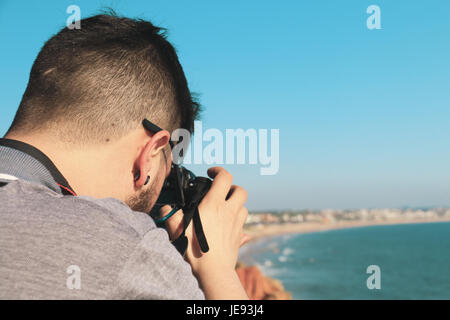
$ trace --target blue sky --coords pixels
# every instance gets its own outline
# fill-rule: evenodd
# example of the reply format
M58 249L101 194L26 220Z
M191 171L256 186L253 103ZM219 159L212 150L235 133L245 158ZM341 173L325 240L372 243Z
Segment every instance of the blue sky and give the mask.
M235 176L235 181L249 190L248 209L356 208L362 207L449 206L450 199L450 1L440 1L350 1L169 1L0 1L0 36L3 42L0 58L1 71L0 134L4 134L12 120L26 85L30 68L43 42L65 25L67 17L66 8L72 4L80 6L82 18L93 14L108 5L124 16L144 18L169 29L169 39L176 47L192 90L199 93L204 110L202 118L204 128L280 129L280 166L278 174L271 176L259 176L259 165L225 165ZM373 3L381 8L381 30L368 30L366 26L366 8ZM200 175L205 173L206 165L192 165L191 169Z

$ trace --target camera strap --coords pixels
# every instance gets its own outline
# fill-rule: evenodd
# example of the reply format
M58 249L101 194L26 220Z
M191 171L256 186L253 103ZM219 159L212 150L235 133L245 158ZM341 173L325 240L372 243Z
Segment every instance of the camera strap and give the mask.
M183 212L183 230L180 236L175 240L172 243L181 254L184 255L186 251L188 244L188 240L185 233L191 221L193 221L194 230L196 235L196 238L199 244L201 250L204 254L209 251L209 246L204 233L203 227L201 222L200 215L198 208L199 204L210 188L211 180L200 177L196 178L203 183L198 183L198 188L195 189L195 192L192 196L191 202L187 204L182 208Z
M183 221L184 227L181 235L175 240L172 243L179 252L183 255L185 254L188 244L188 240L185 234L187 228L193 219L193 223L194 229L198 243L202 252L205 253L209 251L209 246L206 239L201 222L199 213L198 206L197 206L187 211L187 212L183 210L184 215L183 216Z
M1 146L16 150L33 158L39 163L43 166L43 170L49 173L56 184L55 187L60 189L61 193L64 195L76 195L72 188L64 177L49 158L42 152L38 149L28 144L21 141L10 139L0 138L0 146ZM40 182L39 178L42 174L42 172L34 172L33 175L35 178L36 182ZM24 165L20 163L14 164L18 166ZM24 170L27 168L23 168Z

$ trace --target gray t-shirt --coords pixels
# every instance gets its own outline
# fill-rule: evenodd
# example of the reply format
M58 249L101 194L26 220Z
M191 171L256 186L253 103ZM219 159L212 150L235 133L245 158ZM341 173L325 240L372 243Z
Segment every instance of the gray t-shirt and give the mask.
M40 184L19 179L15 181L0 179L0 181L9 181L7 185L0 188L0 299L205 299L189 265L171 244L166 231L156 227L151 217L146 214L133 211L121 201L114 199L98 199L82 196L65 196Z

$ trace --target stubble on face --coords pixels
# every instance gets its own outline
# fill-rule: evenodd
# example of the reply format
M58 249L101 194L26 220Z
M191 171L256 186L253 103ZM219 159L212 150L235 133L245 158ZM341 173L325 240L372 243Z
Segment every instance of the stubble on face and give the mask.
M158 194L156 192L154 184L151 184L148 188L144 189L137 194L129 197L125 202L132 210L140 212L149 213L157 199Z
M155 180L151 181L151 179L148 187L144 188L136 194L129 197L125 202L132 210L140 212L149 213L152 208L156 202L158 198L162 188L164 182L165 176L163 172L165 172L164 166L161 166L155 181Z

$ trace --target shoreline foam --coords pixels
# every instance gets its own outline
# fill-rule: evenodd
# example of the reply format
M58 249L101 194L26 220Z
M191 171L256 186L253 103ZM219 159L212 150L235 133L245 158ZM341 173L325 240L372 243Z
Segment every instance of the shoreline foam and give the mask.
M252 243L264 238L284 235L289 234L301 234L319 232L324 231L362 227L389 225L414 224L429 223L450 222L450 217L434 219L415 219L407 220L403 219L387 220L359 221L341 221L333 223L308 222L300 223L269 224L246 227L244 227L244 233L248 234L251 238L248 243Z

